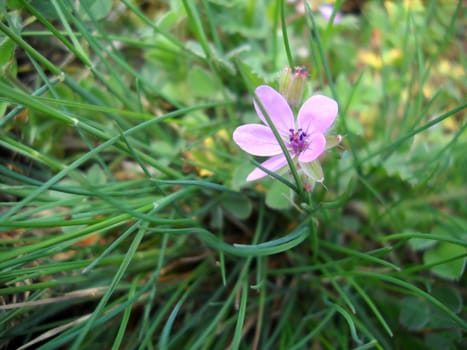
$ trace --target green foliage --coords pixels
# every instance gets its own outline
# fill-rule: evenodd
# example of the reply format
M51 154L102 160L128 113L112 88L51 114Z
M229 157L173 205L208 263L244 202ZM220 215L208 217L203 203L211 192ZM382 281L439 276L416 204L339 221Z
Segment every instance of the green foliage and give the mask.
M253 349L402 349L411 348L446 349L465 348L466 310L464 301L467 242L465 102L462 1L368 2L352 12L346 0L334 2L344 12L341 22L330 23L313 7L300 7L301 1L210 0L158 1L55 1L0 0L0 348L45 349ZM262 161L244 154L232 140L232 132L239 124L259 122L253 107L254 88L265 83L277 88L279 74L287 64L307 66L310 74L304 97L321 92L339 101L339 116L333 132L343 134L343 143L320 158L325 181L312 189L304 187L298 174L285 169L253 184L245 181L247 174ZM319 179L322 173L315 163L310 170Z
M424 263L428 265L436 265L430 270L434 273L446 279L458 279L463 275L466 262L467 248L447 243L441 242L435 247L427 251L424 255ZM454 261L450 261L452 257L457 257Z
M399 306L400 310L399 320L400 324L410 330L419 330L424 328L430 319L430 309L428 304L419 299L415 297L407 297L402 300L401 301Z
M288 209L291 207L293 194L290 188L281 182L275 181L271 185L266 194L265 202L269 207L280 210Z

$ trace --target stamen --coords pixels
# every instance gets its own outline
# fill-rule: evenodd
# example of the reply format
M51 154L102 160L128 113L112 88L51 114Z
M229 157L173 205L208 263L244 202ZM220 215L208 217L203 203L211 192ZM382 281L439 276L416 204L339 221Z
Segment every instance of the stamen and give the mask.
M302 128L300 128L296 130L294 129L289 129L290 133L289 139L289 143L287 146L292 149L295 153L299 153L305 150L308 146L307 137L309 136L304 132L303 132Z

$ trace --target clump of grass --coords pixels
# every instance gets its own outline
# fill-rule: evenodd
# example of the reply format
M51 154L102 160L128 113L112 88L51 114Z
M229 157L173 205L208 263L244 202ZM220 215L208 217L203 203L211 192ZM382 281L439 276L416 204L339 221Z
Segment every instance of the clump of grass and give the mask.
M168 1L155 4L126 1L0 1L0 158L0 349L95 349L173 349L432 348L465 347L464 267L467 253L465 191L466 146L463 93L462 4L375 2L351 10L346 2L336 1L335 11L343 11L341 22L329 22L307 5L302 13L286 1ZM240 124L254 121L253 89L260 84L278 85L277 74L287 65L306 65L312 73L305 94L321 92L340 102L337 131L345 136L341 150L328 152L323 161L325 186L316 186L311 194L289 195L296 184L279 175L249 184L244 179L257 163L232 143L231 132Z

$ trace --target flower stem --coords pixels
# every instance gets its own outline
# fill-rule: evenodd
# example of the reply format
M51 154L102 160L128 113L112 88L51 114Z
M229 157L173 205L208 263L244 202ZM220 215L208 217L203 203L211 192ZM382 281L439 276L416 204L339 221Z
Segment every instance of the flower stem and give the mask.
M282 32L284 40L284 44L289 64L290 67L294 67L294 66L293 58L291 52L288 38L287 29L285 18L285 0L281 0L281 16Z

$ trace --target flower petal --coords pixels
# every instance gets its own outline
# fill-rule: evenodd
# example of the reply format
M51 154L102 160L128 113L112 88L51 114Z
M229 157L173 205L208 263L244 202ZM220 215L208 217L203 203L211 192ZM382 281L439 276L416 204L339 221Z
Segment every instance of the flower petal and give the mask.
M270 86L262 85L255 89L256 95L271 119L274 125L281 134L285 135L289 134L289 130L294 128L294 115L289 105L284 97ZM254 106L258 115L267 126L268 124L259 106L254 100Z
M271 171L275 171L287 165L287 161L286 157L282 154L278 155L270 158L261 164L264 167ZM268 175L267 173L262 170L258 167L257 167L248 175L246 181L253 181L261 178Z
M326 137L322 134L317 133L310 135L308 140L309 142L308 148L301 153L299 155L298 159L300 163L305 163L310 162L316 159L325 151L326 145Z
M323 18L328 21L330 20L332 15L334 11L334 7L331 5L323 5L319 6L318 10ZM340 22L342 18L342 14L340 12L336 12L333 23L337 23L336 24Z
M241 149L253 155L260 156L269 156L281 154L282 152L281 148L270 128L261 124L246 124L236 128L233 134L233 139Z
M324 134L330 127L336 119L338 111L338 107L337 103L334 99L321 95L316 95L309 98L301 107L298 114L298 126L304 130L308 135L316 132Z

